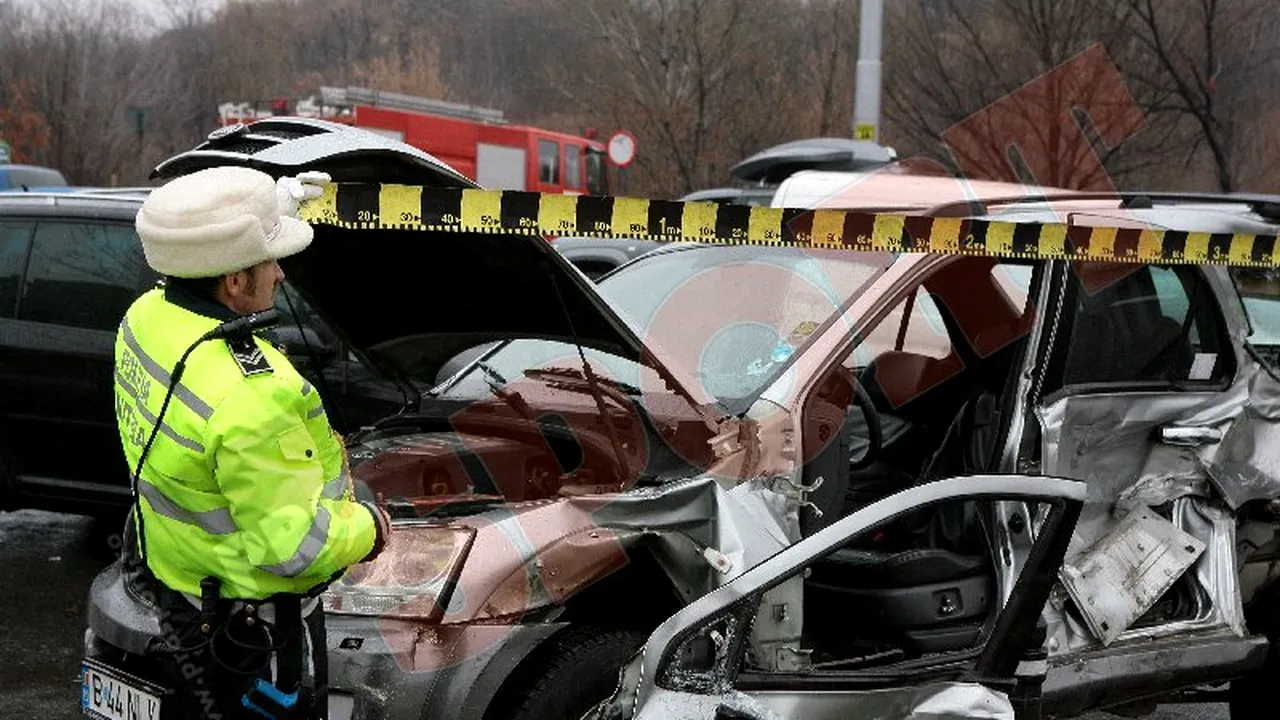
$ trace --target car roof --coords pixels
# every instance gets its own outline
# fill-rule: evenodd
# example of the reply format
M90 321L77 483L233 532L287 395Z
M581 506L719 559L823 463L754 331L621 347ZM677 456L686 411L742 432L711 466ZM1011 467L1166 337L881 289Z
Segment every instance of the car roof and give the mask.
M776 184L798 171L811 168L849 171L862 170L885 166L897 159L896 150L873 142L840 137L816 137L796 140L769 147L742 160L731 168L730 173L734 178L744 181Z
M827 208L891 212L924 211L939 205L979 202L986 198L1024 197L1028 195L1067 191L1054 188L1033 188L1015 183L980 180L969 180L945 176L914 174L891 168L883 171L863 172L804 170L791 175L779 185L771 203L773 207ZM982 205L973 205L967 214L981 211Z
M111 221L122 221L132 223L145 197L145 193L113 192L99 192L95 190L76 189L68 192L0 192L0 217L60 218L65 217Z
M1080 191L985 180L965 180L951 177L889 173L866 173L823 171L803 171L783 182L774 198L772 207L807 207L1016 222L1049 223L1215 233L1276 234L1280 229L1280 195L1191 193L1127 191Z
M698 190L687 194L678 199L685 201L709 201L724 200L731 201L746 199L754 199L763 200L767 204L775 192L774 187L757 187L749 188L721 187L719 188L709 188Z

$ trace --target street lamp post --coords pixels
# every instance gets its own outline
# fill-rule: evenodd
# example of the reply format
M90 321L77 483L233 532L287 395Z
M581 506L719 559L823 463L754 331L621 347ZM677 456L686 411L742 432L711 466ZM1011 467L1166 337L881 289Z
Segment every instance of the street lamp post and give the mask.
M883 20L883 0L860 0L860 24L859 55L856 67L854 120L854 139L879 142L880 101L881 97L881 55Z

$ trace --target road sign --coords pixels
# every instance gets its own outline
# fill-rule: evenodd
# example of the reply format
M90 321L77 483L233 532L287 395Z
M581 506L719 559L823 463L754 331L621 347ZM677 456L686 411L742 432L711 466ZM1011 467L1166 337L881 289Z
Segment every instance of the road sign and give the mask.
M12 153L11 148L4 140L0 140L0 164L9 163L11 162Z
M855 126L854 139L868 141L875 141L876 137L876 128L874 124L868 123L860 123Z
M623 130L613 133L608 142L608 154L611 161L618 167L624 167L631 163L634 158L636 147L636 139L628 132Z

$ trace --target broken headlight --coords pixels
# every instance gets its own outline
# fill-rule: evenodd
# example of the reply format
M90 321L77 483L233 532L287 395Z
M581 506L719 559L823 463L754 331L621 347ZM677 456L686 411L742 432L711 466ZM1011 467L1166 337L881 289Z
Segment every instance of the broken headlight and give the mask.
M465 560L475 537L475 528L426 522L397 522L386 547L374 560L353 566L322 595L326 611L338 614L440 621L447 608Z

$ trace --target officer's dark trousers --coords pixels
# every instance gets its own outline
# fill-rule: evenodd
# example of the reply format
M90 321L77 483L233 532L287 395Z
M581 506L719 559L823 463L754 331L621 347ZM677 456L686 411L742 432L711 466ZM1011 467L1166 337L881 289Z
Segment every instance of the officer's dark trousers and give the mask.
M179 650L167 656L165 667L169 687L178 693L171 703L179 713L165 712L165 716L214 720L264 719L268 717L245 707L243 697L259 678L275 685L293 678L302 680L296 714L288 715L288 720L327 718L327 664L323 607L317 602L311 614L291 623L278 616L271 622L263 622L264 609L225 599L218 602L215 622L209 624L190 598L169 589L151 577L144 582L153 589L162 615L162 628ZM285 606L274 604L264 611L268 615L282 615ZM280 630L291 626L297 629L292 633ZM201 627L207 623L210 633Z

